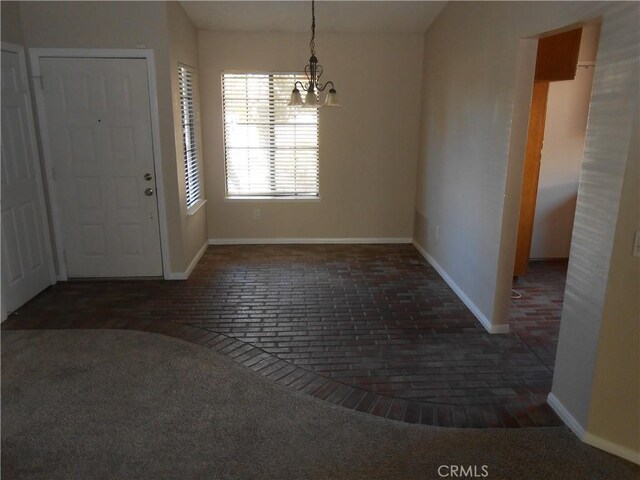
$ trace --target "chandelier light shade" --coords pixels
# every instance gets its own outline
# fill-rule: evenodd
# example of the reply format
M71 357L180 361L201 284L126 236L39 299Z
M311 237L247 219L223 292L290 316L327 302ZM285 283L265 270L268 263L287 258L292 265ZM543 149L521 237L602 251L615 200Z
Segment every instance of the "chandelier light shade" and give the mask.
M301 94L297 87L292 92L291 99L289 105L290 106L303 106L303 102Z
M336 89L332 87L326 97L325 101L324 106L331 107L338 107L340 106L338 101Z
M292 107L315 108L319 108L323 106L332 107L338 107L340 106L337 100L337 93L334 85L331 80L321 84L320 79L324 68L318 62L315 52L315 0L312 0L312 34L310 44L311 57L304 70L308 83L304 84L300 81L296 81L291 95L291 99L288 105ZM319 93L324 91L330 85L329 93L326 96L325 101L321 103L319 97ZM302 99L301 90L306 91L304 102Z
M322 106L322 105L319 101L318 96L315 90L308 90L304 100L303 108L318 108Z

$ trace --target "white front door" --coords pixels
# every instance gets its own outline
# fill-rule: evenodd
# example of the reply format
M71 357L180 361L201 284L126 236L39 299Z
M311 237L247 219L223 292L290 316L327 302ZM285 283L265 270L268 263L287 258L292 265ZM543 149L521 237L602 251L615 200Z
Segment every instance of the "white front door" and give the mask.
M52 159L56 201L68 277L121 277L162 276L162 265L152 139L149 92L146 59L91 58L41 58L40 64L49 146Z
M22 56L15 52L3 49L1 59L1 195L2 288L3 313L12 312L54 282L52 259L45 208L41 172L36 148L29 98L28 84Z

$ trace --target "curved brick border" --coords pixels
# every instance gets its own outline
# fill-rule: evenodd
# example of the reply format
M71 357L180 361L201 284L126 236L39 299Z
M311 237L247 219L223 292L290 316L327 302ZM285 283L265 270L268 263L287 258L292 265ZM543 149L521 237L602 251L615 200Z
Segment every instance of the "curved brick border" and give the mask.
M294 365L250 344L229 336L191 326L148 320L116 320L97 325L73 320L58 322L53 328L34 321L22 321L14 326L2 326L7 330L30 329L117 329L141 331L160 334L184 340L213 350L227 356L236 362L279 384L345 408L407 423L446 427L471 428L516 428L561 426L562 423L548 405L534 405L525 411L503 406L480 405L463 407L432 404L387 396L342 383Z

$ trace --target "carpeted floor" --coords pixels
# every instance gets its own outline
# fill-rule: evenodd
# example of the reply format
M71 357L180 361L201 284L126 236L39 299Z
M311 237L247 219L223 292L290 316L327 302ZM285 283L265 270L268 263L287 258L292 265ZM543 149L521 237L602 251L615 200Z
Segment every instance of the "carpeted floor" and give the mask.
M500 430L446 429L399 423L330 405L280 386L211 351L183 341L155 334L127 331L3 331L2 336L2 479L252 479L437 479L439 465L457 465L487 467L489 479L638 479L639 468L581 443L566 428Z

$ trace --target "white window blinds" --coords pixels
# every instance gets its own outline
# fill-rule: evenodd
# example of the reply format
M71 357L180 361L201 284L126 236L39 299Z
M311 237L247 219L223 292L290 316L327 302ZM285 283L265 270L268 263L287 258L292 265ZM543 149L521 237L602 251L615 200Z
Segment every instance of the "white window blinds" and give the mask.
M196 118L194 94L194 81L195 71L188 67L180 65L178 69L180 94L180 100L183 144L184 168L186 187L186 205L188 209L193 206L201 199L200 176L199 161L198 157L199 153L196 136Z
M295 80L304 80L300 74L224 73L222 77L223 93L224 129L227 195L231 197L253 196L276 197L299 197L318 196L318 110L287 107Z

